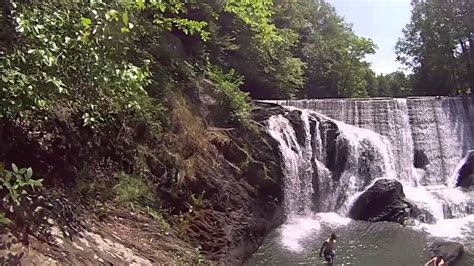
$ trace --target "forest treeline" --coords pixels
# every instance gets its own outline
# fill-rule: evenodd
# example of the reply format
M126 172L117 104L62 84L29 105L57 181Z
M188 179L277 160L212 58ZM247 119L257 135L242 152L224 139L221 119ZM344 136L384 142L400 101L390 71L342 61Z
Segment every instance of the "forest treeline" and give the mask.
M414 73L411 78L413 94L420 95L452 95L472 93L474 85L474 1L470 0L413 0L411 20L403 30L403 36L396 45L396 51L398 55L398 60L406 65Z
M328 2L320 0L227 0L181 1L177 0L159 1L131 1L94 1L81 3L72 1L4 1L3 14L2 46L10 42L10 49L3 49L1 86L10 88L2 93L2 107L7 110L46 106L49 100L60 98L86 84L96 90L118 82L124 91L109 90L108 99L119 93L118 99L129 99L120 94L139 94L142 90L152 95L162 95L173 81L198 75L206 76L210 70L225 73L232 72L232 82L238 82L242 90L259 99L398 96L419 95L448 95L468 92L474 82L473 2L468 0L449 1L441 0L413 1L412 17L396 47L398 59L414 73L407 75L400 71L384 75L376 75L364 59L366 55L374 53L377 47L370 39L359 37ZM73 78L75 74L70 72L81 73L81 79ZM86 96L79 92L78 99Z
M382 76L376 77L363 57L375 52L376 46L370 39L358 37L330 4L324 1L304 0L293 1L285 0L226 0L182 1L176 0L152 1L94 1L81 3L76 1L5 1L13 12L8 32L23 40L15 44L13 50L2 63L3 82L10 87L4 98L26 96L28 103L34 103L34 99L48 101L49 97L57 98L69 89L75 90L83 85L69 72L79 70L84 81L89 78L89 86L94 88L109 87L112 82L126 82L121 87L132 89L159 90L161 94L165 91L161 88L170 81L197 75L205 75L209 69L235 74L235 78L242 80L242 90L250 93L253 98L268 99L300 97L360 97L388 95L391 85L378 88L379 79L392 84L392 75L386 79ZM121 80L123 73L133 71L140 74L141 81ZM32 86L31 95L23 95L27 86ZM144 84L152 80L159 82L159 86ZM41 72L42 76L31 75L33 69ZM114 73L114 65L120 65L119 72ZM94 79L111 76L107 81ZM20 67L19 73L12 71L16 67ZM394 75L393 80L398 80L399 75ZM154 72L153 78L146 75ZM131 91L121 91L127 95ZM42 86L50 88L45 91Z

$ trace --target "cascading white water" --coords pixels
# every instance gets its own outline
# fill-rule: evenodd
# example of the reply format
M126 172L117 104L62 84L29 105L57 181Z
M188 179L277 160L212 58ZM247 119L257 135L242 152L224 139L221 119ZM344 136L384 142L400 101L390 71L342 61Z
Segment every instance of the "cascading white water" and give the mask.
M268 131L272 137L278 141L280 145L280 149L283 156L283 170L286 177L296 177L294 178L285 178L284 182L285 186L285 199L292 199L290 200L285 200L285 209L288 212L295 212L307 214L311 211L307 200L311 197L312 192L310 184L311 180L311 167L306 159L310 154L312 152L306 149L311 149L311 145L300 146L297 139L296 134L288 119L281 116L273 116L268 121ZM304 142L308 141L306 138ZM307 136L311 137L308 133Z
M388 139L370 130L359 128L331 119L312 111L288 107L288 111L298 115L296 124L301 125L300 132L296 131L293 124L283 115L273 116L267 122L267 129L269 133L279 144L283 160L285 179L285 208L289 214L309 214L312 208L321 211L338 211L345 213L355 195L366 187L374 180L378 178L395 178L395 169L391 160L392 153ZM310 199L319 195L316 203ZM299 139L297 133L302 134Z
M474 147L474 97L441 98L428 98L398 99L357 100L345 99L311 100L290 100L277 102L283 105L312 110L352 125L374 131L387 138L391 144L389 148L392 152L390 162L396 170L395 174L398 180L415 189L406 188L408 197L421 202L422 206L426 205L426 209L434 209L435 218L441 219L445 218L460 217L472 211L473 200L468 197L464 197L465 201L453 200L449 198L453 193L445 186L451 181L451 177L456 167L466 152ZM466 209L464 214L453 209ZM422 164L414 167L417 161ZM443 209L442 216L438 210Z
M370 130L358 128L326 117L309 110L301 110L289 107L287 115L279 115L270 117L267 122L267 131L278 142L283 161L284 183L284 207L288 217L287 223L281 227L282 244L294 251L303 250L299 240L320 227L319 222L311 218L312 210L320 212L329 212L338 211L343 214L347 213L351 201L376 178L394 176L394 168L390 161L391 155L389 140ZM337 215L320 215L320 217L331 217L338 220Z
M288 106L288 111L293 116L283 115L271 118L268 122L268 131L279 142L285 167L286 182L285 206L289 213L308 214L311 209L321 212L337 212L344 216L353 200L379 178L395 178L403 184L406 196L420 208L431 213L440 226L445 226L446 219L459 218L453 224L464 226L473 221L474 203L474 192L461 190L448 185L451 181L451 177L463 155L474 146L474 98L459 98L378 99L374 100L312 100L282 101L276 102ZM425 225L424 229L433 230L433 225Z
M277 101L277 103L287 106L292 106L302 109L307 109L315 111L336 120L362 128L369 129L389 138L392 145L396 162L397 174L399 179L416 184L429 185L446 184L458 163L468 150L474 148L474 97L458 97L442 98L427 97L423 98L401 99L352 100L348 99L302 100L295 100ZM413 170L413 165L415 150L421 156L425 156L429 165L422 169Z

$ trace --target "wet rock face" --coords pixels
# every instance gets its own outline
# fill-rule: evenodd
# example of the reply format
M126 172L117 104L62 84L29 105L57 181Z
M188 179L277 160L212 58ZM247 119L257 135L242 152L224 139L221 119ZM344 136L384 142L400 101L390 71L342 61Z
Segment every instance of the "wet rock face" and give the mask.
M332 177L334 181L339 181L346 166L348 160L349 154L349 147L348 140L344 138L340 138L341 134L339 129L336 124L332 122L329 122L324 125L322 131L326 130L327 134L326 142L324 144L327 148L326 147L327 154L327 158L325 163L329 170L333 173Z
M262 122L275 115L282 115L287 113L287 110L283 107L281 105L270 103L255 101L253 103L253 109L251 115L252 115L252 119L257 122Z
M385 172L383 165L375 163L373 162L382 161L383 156L377 148L369 141L366 139L361 142L358 153L359 153L359 158L357 167L358 171L358 176L365 181L365 186L369 185L371 181L378 177L383 176L384 170Z
M207 258L228 265L240 265L258 249L266 235L274 228L284 222L284 217L282 205L283 195L283 177L280 154L277 142L267 134L263 126L265 120L274 115L286 114L285 109L278 105L255 102L251 114L252 120L256 122L258 133L254 133L243 131L236 131L232 133L226 133L228 141L214 144L226 161L220 162L231 167L209 168L206 172L205 182L196 181L191 190L200 191L205 191L212 197L203 200L205 204L211 207L204 210L204 215L190 228L189 233L204 250Z
M468 187L474 184L474 150L470 150L466 155L464 164L462 165L457 174L456 185L457 186L464 187Z
M303 121L301 118L301 111L299 110L291 110L286 116L286 117L290 122L291 123L296 135L297 140L300 146L304 146L305 144L305 126Z
M424 151L420 150L415 150L414 153L414 167L417 168L426 169L426 167L429 163L429 160L427 156Z
M351 208L348 216L357 220L363 220L373 222L385 221L403 224L411 218L416 218L421 213L417 207L412 203L405 200L405 197L401 183L393 179L381 179L373 183L375 184L359 196Z

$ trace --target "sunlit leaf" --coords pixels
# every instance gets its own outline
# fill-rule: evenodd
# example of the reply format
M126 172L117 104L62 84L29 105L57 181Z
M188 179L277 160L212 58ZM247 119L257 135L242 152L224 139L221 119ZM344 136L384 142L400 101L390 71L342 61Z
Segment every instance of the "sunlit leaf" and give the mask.
M31 167L30 166L27 170L26 174L26 178L29 179L32 177L33 173L33 171Z
M83 17L81 17L81 23L85 28L89 27L92 23L91 19Z
M129 19L128 16L128 12L126 9L122 14L122 21L126 27L127 26L128 26Z
M13 172L17 173L19 170L17 166L15 165L17 164L12 163L12 168Z

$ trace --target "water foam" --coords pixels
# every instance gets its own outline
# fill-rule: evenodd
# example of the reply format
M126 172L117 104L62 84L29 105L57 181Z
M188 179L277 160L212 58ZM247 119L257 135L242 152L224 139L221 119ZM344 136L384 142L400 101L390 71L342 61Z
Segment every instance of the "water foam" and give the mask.
M295 215L288 217L287 221L281 226L280 231L281 243L289 250L295 252L300 252L304 249L302 243L307 237L316 231L320 229L320 222L316 219L310 216L304 216Z
M329 213L320 213L316 214L317 219L323 224L327 224L332 226L333 227L345 226L349 224L352 220L353 219L348 218L337 213L331 212L327 212Z
M330 227L335 229L342 226L346 226L353 220L333 212L329 212L327 213L319 213L311 215L291 215L283 225L279 228L281 241L282 245L288 250L294 252L300 252L304 250L304 241L320 231L322 225L329 225Z
M462 241L471 236L474 228L474 215L469 215L464 217L455 219L444 219L439 221L435 224L426 224L422 223L413 228L424 231L435 237L440 237L446 239Z

